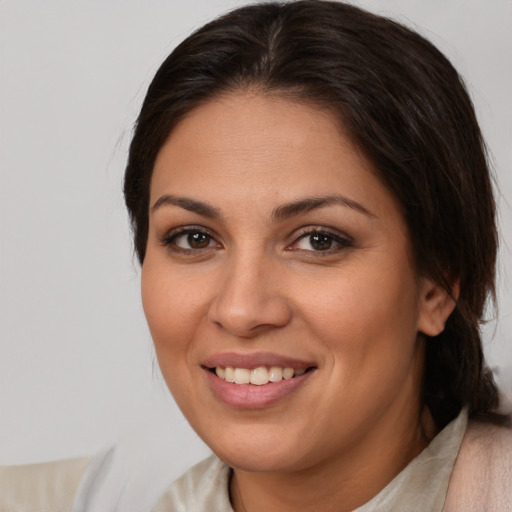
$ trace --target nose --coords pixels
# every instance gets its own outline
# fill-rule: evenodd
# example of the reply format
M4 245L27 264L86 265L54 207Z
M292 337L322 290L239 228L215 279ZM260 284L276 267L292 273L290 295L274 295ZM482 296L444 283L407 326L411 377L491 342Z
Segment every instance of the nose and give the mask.
M282 271L276 263L262 257L240 255L239 258L227 261L220 277L217 293L211 303L209 311L209 320L221 328L233 335L240 338L253 338L263 333L276 328L282 328L291 321L292 311L283 286Z

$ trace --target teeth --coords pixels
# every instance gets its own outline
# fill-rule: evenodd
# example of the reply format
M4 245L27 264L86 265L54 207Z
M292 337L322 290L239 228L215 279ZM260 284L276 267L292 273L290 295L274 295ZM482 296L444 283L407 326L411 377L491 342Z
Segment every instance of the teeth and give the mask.
M294 374L294 369L292 368L284 368L283 373L283 378L288 380L292 378Z
M249 384L250 380L250 370L241 368L235 368L234 373L234 382L237 384Z
M215 368L215 372L218 377L230 383L243 384L250 384L259 386L267 384L270 382L278 382L284 379L286 380L303 375L307 369L303 368L296 370L290 367L281 367L273 366L268 369L265 367L260 367L250 370L251 369L227 367L226 368L218 367Z
M269 381L273 382L277 382L281 380L282 380L283 374L283 369L280 367L273 366L270 368L269 375Z
M268 383L269 381L269 374L268 370L264 367L258 367L260 368L253 369L250 373L250 383L256 385L263 385Z
M231 367L227 367L225 370L224 380L231 383L235 382L235 378L234 369Z

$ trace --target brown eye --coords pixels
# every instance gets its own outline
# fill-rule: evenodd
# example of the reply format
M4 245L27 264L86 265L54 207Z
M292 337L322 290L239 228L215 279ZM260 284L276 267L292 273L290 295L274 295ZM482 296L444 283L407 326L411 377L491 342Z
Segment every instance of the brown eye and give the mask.
M211 241L211 237L204 233L198 232L193 233L189 233L187 236L187 241L190 248L195 249L202 249L208 247Z
M292 246L290 250L298 250L306 252L317 253L325 252L328 253L334 253L353 246L353 242L348 238L344 236L326 231L314 230L301 235Z
M215 247L219 247L213 236L205 232L195 229L184 229L179 232L166 237L163 241L164 245L175 248L176 249L188 251L208 249Z
M334 238L331 234L318 232L305 235L299 240L298 244L298 248L302 250L313 251L326 251L332 248L335 242Z
M312 248L320 251L327 250L331 248L333 244L333 238L327 234L319 233L315 233L309 237L309 242Z

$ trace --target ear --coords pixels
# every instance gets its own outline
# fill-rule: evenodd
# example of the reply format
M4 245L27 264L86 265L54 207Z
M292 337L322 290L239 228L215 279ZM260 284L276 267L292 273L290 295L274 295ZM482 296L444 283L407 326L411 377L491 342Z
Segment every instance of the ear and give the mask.
M438 335L444 331L446 321L456 307L456 299L458 299L460 290L460 282L457 280L452 286L451 291L451 295L440 285L428 279L424 279L420 287L418 327L418 331L424 334L432 337Z

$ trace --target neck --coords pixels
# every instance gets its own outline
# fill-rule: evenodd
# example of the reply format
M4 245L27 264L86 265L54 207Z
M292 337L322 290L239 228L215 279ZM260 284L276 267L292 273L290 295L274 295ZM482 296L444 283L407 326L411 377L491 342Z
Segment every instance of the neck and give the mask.
M301 510L321 510L327 512L348 512L364 504L377 494L415 457L428 445L430 439L425 436L426 431L432 433L432 422L429 414L424 411L416 415L414 424L408 422L397 429L398 422L389 421L378 430L378 435L371 435L356 447L345 450L343 454L329 459L322 458L322 462L296 471L261 473L247 472L235 468L230 485L230 494L234 512L251 512L262 509L283 512Z

